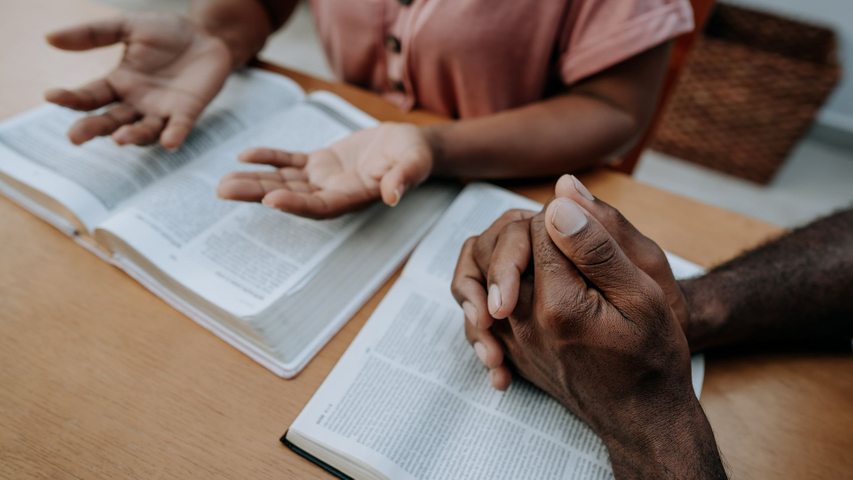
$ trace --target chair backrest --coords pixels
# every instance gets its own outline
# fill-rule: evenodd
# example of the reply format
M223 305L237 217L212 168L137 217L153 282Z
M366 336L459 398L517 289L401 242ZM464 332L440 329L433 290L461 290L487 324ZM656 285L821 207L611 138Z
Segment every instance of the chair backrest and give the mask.
M692 32L682 35L674 40L671 58L661 91L656 110L647 130L636 146L619 161L610 166L616 170L631 174L635 168L642 153L651 139L655 129L661 119L663 108L672 92L696 37L701 34L712 8L714 0L690 0L694 14L695 27Z

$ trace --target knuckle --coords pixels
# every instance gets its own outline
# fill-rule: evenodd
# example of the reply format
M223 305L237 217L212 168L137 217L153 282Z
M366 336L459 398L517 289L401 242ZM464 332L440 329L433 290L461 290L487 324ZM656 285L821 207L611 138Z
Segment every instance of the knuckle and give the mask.
M647 237L641 235L642 239L640 241L642 246L640 256L637 262L645 265L652 266L668 264L666 257L662 249L653 241Z
M530 219L521 219L508 223L504 228L505 234L509 235L518 236L522 236L529 239L528 231L529 233L529 227Z
M543 302L538 318L540 324L544 330L552 333L561 331L565 323L565 319L561 312L560 305L554 302Z
M584 323L596 318L600 315L601 303L589 300L583 292L569 288L564 288L559 291L547 296L547 299L543 300L539 309L539 316L542 327L553 334L564 334L581 330Z
M523 260L525 256L529 255L531 247L531 241L529 233L529 225L527 220L520 220L506 225L502 234L504 250L509 256L513 263Z
M514 226L517 221L514 220L507 223L501 228L498 237L501 238L509 234L514 231Z
M473 345L477 339L476 334L477 333L473 332L473 328L470 324L470 322L465 322L464 334L469 344Z
M475 284L475 281L464 275L459 275L452 280L450 290L452 295L457 301L461 305L464 301L476 298L476 294L474 292L474 288L479 288L482 290L483 287L478 284Z
M575 261L580 267L595 268L607 268L616 258L619 251L617 246L610 236L589 228L589 224L577 233L577 253Z
M478 238L477 236L471 236L464 241L461 251L460 256L463 256L467 253L472 253L473 249Z
M655 284L649 283L638 284L633 286L634 294L636 300L625 307L623 314L627 316L632 322L643 327L649 327L653 328L666 322L670 315L670 308L665 294L662 289Z
M537 309L537 318L541 326L548 332L556 332L561 330L568 317L567 312L569 309L566 295L549 295L541 301Z
M530 224L529 226L531 235L537 231L541 231L545 229L545 209L535 215L529 220Z
M602 316L603 305L601 297L596 297L593 299L587 299L579 298L573 303L572 316L575 319L579 321L588 321L597 319Z
M453 278L451 282L450 289L453 296L458 300L462 297L462 292L461 290L459 274L455 273Z
M472 245L471 254L475 262L482 271L487 271L490 264L493 251L493 246L484 241L477 241Z
M669 312L669 305L665 294L659 286L655 284L641 286L643 296L646 300L643 304L647 312L654 318L666 317Z
M522 217L523 213L523 209L510 209L505 212L501 215L500 220L511 222L515 221Z
M607 204L608 210L608 216L611 223L616 227L621 230L634 230L634 226L620 211L613 207Z
M489 246L486 242L482 240L482 237L472 237L469 241L473 240L471 243L471 250L472 254L475 258L480 257L488 253L489 253Z

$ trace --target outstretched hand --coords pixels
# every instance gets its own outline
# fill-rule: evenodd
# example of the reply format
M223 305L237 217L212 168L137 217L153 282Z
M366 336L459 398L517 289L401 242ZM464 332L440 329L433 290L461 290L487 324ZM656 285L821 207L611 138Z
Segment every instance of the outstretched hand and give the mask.
M431 148L421 129L413 125L392 123L384 123L379 126L357 132L323 149L307 154L260 148L245 151L240 157L242 162L268 165L278 168L274 171L230 173L221 180L217 193L219 198L262 203L269 207L309 218L333 218L345 213L362 209L380 199L388 205L395 206L404 194L427 179L432 169L433 157Z
M90 111L114 104L107 112L81 119L70 128L68 135L72 142L79 145L96 137L110 135L120 145L128 144L147 145L159 141L167 149L176 149L184 141L199 115L221 89L231 69L231 53L223 41L194 25L182 16L164 13L134 13L53 32L46 37L51 45L64 50L80 51L121 43L125 44L125 52L119 65L104 77L73 90L56 89L45 92L46 101L77 110Z

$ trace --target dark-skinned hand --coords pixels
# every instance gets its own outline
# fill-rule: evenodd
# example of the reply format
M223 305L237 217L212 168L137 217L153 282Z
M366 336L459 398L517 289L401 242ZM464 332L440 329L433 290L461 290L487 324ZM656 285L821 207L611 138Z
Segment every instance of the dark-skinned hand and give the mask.
M470 238L462 248L452 286L453 294L462 307L471 326L481 330L474 345L478 356L489 369L493 385L503 391L510 385L512 376L503 362L503 352L489 329L495 319L504 319L515 309L522 274L532 265L530 222L536 212L524 210L509 210L479 236ZM568 198L574 201L600 222L632 262L656 282L665 293L669 304L685 332L689 326L689 310L682 291L675 279L662 249L653 241L641 233L616 209L604 202L593 197L586 187L574 176L564 175L557 183L555 191L556 197Z
M561 197L551 201L544 211L526 221L532 262L520 274L514 308L505 319L495 319L489 330L506 356L507 365L555 398L594 429L602 437L608 449L617 478L671 477L676 478L725 478L712 433L692 389L689 348L681 324L663 289L653 278L633 263L619 244L597 218L572 199ZM483 330L466 321L466 334L472 344L482 343ZM459 267L456 275L464 274L464 267Z

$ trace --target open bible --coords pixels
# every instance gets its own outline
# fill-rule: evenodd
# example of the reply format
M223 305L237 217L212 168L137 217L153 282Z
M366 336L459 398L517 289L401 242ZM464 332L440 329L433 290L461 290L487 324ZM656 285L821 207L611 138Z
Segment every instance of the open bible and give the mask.
M516 376L507 392L493 390L485 370L464 337L464 314L454 300L449 288L458 255L465 238L481 233L508 208L541 209L541 205L497 187L473 183L465 188L413 253L402 274L313 397L281 439L284 444L340 478L447 479L560 479L569 478L602 479L613 477L605 445L588 426L535 386ZM702 273L701 267L669 254L668 259L677 279ZM700 354L692 359L692 381L698 397L704 376L704 359Z
M293 377L399 266L459 190L451 185L429 184L407 194L395 208L380 205L332 220L309 220L258 205L218 200L214 191L222 175L235 170L265 170L273 167L238 163L237 155L246 148L259 146L306 152L321 148L359 129L375 125L377 121L328 91L307 95L297 84L283 76L249 69L233 74L180 149L170 152L161 147L116 146L110 138L98 138L78 147L69 143L65 132L82 114L48 104L0 124L0 192L57 228L100 257L118 266L161 298L280 376Z

